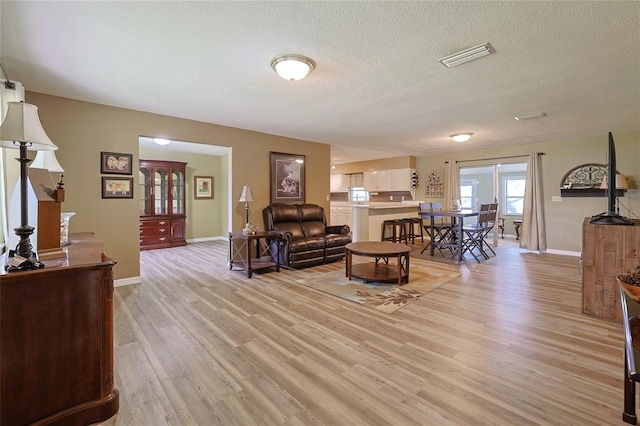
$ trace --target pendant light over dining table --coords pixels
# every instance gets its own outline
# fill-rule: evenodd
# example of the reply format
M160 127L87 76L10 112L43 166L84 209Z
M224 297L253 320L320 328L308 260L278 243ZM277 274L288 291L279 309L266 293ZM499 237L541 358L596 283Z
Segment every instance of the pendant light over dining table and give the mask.
M284 55L281 55L274 58L271 63L272 67L280 77L286 80L293 81L300 80L306 77L315 67L314 61L304 56L292 54L288 54Z

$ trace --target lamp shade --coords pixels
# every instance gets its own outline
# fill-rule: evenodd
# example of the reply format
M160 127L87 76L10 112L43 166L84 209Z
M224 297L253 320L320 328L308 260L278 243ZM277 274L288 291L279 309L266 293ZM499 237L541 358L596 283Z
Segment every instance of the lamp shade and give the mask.
M38 151L35 158L30 165L30 167L37 168L45 169L51 172L63 173L65 171L59 163L57 159L54 151Z
M246 185L244 185L242 193L239 202L253 202L254 200L252 194L252 192L250 186Z
M618 189L628 189L628 184L626 178L626 176L622 174L616 174L616 179L615 188ZM608 182L606 177L604 180L603 178L600 188L603 189L607 189L608 187Z
M40 122L36 106L31 104L20 102L9 102L6 116L0 127L0 146L7 148L20 148L16 142L28 144L26 149L30 151L52 150L56 150L57 146L52 142L45 132Z
M315 68L315 63L309 58L299 55L282 55L273 59L271 65L272 67L281 78L292 81L303 79Z

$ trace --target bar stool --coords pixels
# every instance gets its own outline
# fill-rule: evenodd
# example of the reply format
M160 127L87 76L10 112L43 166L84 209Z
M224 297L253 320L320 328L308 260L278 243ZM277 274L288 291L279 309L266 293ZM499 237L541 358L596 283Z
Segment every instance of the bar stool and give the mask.
M408 244L407 232L407 228L408 224L406 220L402 219L394 219L392 220L385 220L382 222L381 237L381 241L389 241L398 243L405 242L405 244ZM385 236L389 234L391 236Z
M407 233L407 239L412 241L412 244L415 244L415 238L420 237L422 242L424 242L423 230L421 217L414 217L410 218L405 218L401 220L406 221L408 230ZM415 229L416 224L419 229L419 234Z

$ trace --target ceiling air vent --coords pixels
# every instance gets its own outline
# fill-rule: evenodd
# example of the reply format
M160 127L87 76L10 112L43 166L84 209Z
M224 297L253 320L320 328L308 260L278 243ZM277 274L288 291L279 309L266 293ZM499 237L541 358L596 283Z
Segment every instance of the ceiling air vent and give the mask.
M483 57L495 52L495 51L489 43L485 43L459 52L448 56L438 60L440 62L445 66L449 68Z

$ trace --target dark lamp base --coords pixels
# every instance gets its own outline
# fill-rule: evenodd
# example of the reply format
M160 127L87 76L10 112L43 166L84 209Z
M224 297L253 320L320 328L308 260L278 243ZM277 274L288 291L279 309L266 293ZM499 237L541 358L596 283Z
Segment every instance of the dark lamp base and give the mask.
M16 264L16 251L10 250L8 255L9 261L5 266L5 270L8 272L24 271L29 270L39 269L44 267L44 264L38 260L35 253L33 253L28 257L21 256L24 260L21 262Z

